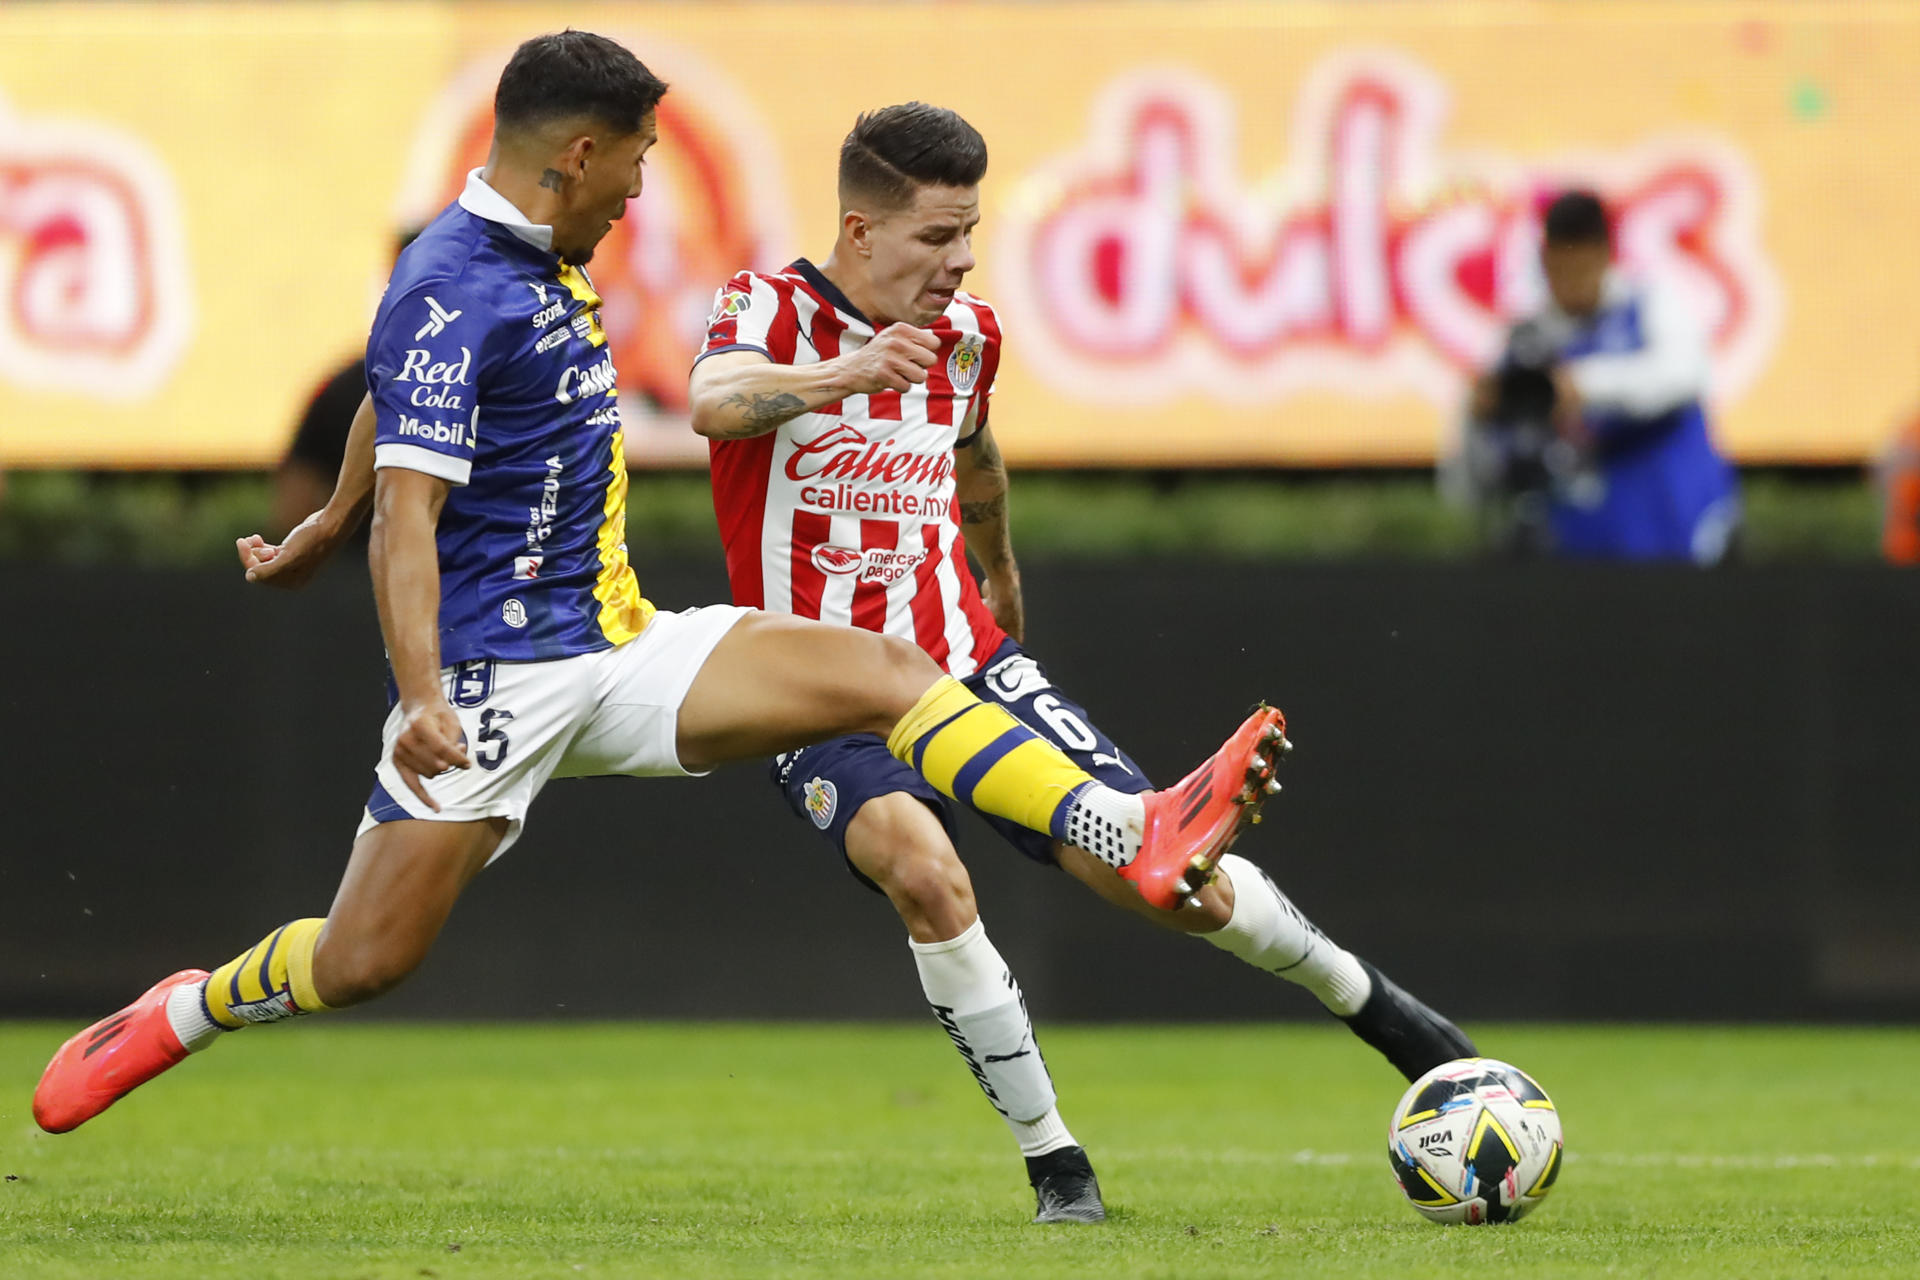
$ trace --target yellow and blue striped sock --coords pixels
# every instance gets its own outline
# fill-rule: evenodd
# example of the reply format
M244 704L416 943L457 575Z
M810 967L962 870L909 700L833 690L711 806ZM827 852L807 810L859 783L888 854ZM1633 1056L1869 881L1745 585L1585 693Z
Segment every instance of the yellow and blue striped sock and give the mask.
M998 706L983 702L951 676L942 676L895 727L887 742L893 755L923 775L938 790L963 804L1065 840L1068 814L1078 796L1099 784L1053 745Z
M270 1022L328 1009L319 998L313 982L313 955L324 919L310 918L293 921L271 933L252 948L213 971L205 985L204 1000L207 1016L222 1028L235 1029L248 1024Z

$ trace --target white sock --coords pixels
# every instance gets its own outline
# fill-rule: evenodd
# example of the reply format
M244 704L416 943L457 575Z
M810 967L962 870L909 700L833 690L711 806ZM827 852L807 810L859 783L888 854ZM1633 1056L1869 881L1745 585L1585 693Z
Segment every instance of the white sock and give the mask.
M1098 783L1084 786L1072 799L1066 817L1066 843L1089 852L1116 869L1128 865L1139 853L1144 837L1144 802L1140 796L1119 791Z
M166 1009L169 1022L181 1043L189 1053L200 1051L212 1043L226 1028L215 1022L206 1011L204 996L206 980L195 983L183 983L169 991Z
M1019 987L978 919L955 939L930 944L909 940L928 1002L990 1102L1008 1123L1025 1156L1041 1155L1076 1143L1057 1112L1055 1091L1041 1055Z
M1332 942L1297 909L1260 868L1238 855L1229 854L1220 859L1219 874L1231 882L1234 893L1233 915L1219 931L1201 935L1218 947L1255 966L1308 989L1334 1014L1348 1018L1359 1011L1371 993L1371 981L1354 956Z

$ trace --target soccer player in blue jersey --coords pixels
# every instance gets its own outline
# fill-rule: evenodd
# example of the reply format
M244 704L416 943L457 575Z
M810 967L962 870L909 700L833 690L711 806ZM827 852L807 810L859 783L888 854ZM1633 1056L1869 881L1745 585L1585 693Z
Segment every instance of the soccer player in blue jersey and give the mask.
M1172 908L1200 886L1264 797L1284 727L1278 711L1263 707L1187 782L1163 792L1128 796L1094 780L1038 735L946 676L911 642L731 605L664 613L641 596L624 548L626 478L614 375L586 262L636 195L665 86L619 44L572 30L522 44L500 77L489 161L398 261L368 344L368 392L333 502L279 548L242 540L250 578L297 577L372 503L370 567L396 694L365 815L330 913L283 924L213 972L187 968L66 1042L46 1069L34 1098L35 1119L51 1133L74 1129L137 1086L234 1030L360 1003L391 989L421 962L467 882L518 839L532 798L555 775L685 775L852 732L874 732L944 795L1067 841L1110 848L1143 897ZM873 389L925 371L914 344L877 345L853 377Z
M1700 319L1669 283L1621 271L1614 263L1612 229L1604 203L1589 190L1559 194L1545 211L1540 257L1548 295L1544 306L1513 324L1497 365L1475 383L1469 411L1475 430L1469 446L1480 470L1497 477L1542 449L1533 433L1517 433L1499 417L1533 417L1503 403L1502 384L1528 380L1547 389L1545 413L1558 439L1528 470L1540 472L1547 525L1522 529L1564 557L1688 561L1705 567L1720 563L1733 551L1741 516L1737 474L1713 444L1705 406L1709 388L1709 337Z

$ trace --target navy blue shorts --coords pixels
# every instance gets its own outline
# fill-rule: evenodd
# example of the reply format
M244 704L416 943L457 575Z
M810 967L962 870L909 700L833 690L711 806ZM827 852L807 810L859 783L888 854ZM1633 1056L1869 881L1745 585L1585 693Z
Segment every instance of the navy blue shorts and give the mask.
M846 826L868 800L900 792L919 798L938 814L951 840L956 834L957 806L889 752L884 740L872 734L842 736L777 757L769 772L797 816L808 820L845 857ZM981 671L962 682L981 700L996 703L1059 748L1082 769L1107 786L1130 794L1152 788L1138 765L1092 723L1083 707L1050 683L1043 669L1012 640L1006 641ZM1055 863L1051 837L1000 817L980 815L1024 856L1046 865Z

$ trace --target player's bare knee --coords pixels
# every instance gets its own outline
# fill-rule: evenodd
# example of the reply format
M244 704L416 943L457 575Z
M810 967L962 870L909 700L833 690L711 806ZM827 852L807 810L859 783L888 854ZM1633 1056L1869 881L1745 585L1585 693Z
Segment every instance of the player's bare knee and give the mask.
M921 917L936 925L951 925L956 933L970 924L975 912L974 898L969 877L951 848L936 853L919 851L896 861L886 890L898 906L909 906Z
M970 879L938 820L920 800L902 793L879 798L864 805L849 826L847 852L852 863L884 892L917 940L932 941L955 937L975 920L976 911Z
M393 940L363 941L330 940L323 934L313 959L314 986L328 1008L339 1009L366 1002L391 991L416 969L424 957L425 951L406 942Z
M872 668L864 674L864 687L872 692L874 722L881 732L886 732L915 706L926 690L942 676L942 670L916 643L898 637L877 635Z

